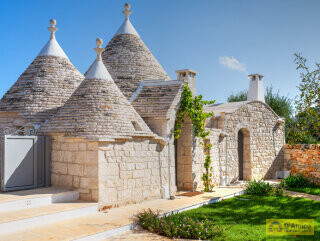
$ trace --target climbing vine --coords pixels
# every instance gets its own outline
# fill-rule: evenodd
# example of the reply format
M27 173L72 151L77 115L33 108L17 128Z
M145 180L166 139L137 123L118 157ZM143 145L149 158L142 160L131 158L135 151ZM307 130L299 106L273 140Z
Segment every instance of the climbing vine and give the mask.
M179 111L178 109L177 117L175 125L174 136L177 140L180 136L185 118L186 115L189 115L193 125L194 131L195 136L202 139L201 143L205 156L205 160L204 164L205 172L202 176L202 180L205 188L204 189L205 192L212 191L213 185L212 175L211 158L210 151L213 145L207 140L207 136L211 133L205 130L205 123L207 118L211 117L215 113L211 112L207 113L203 111L203 107L206 105L212 104L216 101L206 101L202 100L203 96L201 95L195 96L193 97L191 90L187 83L184 86Z

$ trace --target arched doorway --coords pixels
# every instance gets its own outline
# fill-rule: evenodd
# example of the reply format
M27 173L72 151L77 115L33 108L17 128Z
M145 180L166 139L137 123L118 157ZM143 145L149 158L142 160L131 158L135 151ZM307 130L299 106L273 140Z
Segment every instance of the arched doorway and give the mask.
M250 132L246 129L240 129L238 133L238 154L239 174L239 180L251 180L251 162L250 143Z

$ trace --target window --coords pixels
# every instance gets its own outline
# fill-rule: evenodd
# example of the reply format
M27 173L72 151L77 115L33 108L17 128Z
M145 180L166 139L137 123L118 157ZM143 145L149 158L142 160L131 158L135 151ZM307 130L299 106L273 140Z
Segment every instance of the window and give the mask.
M136 121L132 121L132 124L135 130L137 131L141 131L142 130L140 126Z

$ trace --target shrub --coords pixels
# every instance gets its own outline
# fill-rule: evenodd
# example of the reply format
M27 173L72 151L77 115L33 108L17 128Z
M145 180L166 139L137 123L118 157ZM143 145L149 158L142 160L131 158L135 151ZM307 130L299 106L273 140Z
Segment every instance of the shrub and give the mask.
M246 188L245 193L249 195L263 195L278 196L282 196L284 192L283 189L283 187L279 185L271 185L270 183L266 182L261 179L262 180L256 181L257 180L251 181L246 185Z
M284 188L280 185L277 185L273 186L273 187L270 193L268 194L271 196L283 196L284 192Z
M262 179L258 181L255 181L257 180L251 181L246 185L246 188L245 193L251 195L265 195L271 192L272 188L271 184L266 182L265 183Z
M290 174L287 178L283 179L280 184L282 187L295 188L311 187L316 186L312 183L307 179L301 175L295 176L294 176Z
M172 214L161 217L158 212L153 212L150 208L149 210L145 210L137 214L136 217L137 224L144 229L154 233L172 238L198 239L205 240L211 240L218 237L222 237L224 230L213 222L204 217L201 221L196 218L193 218L182 213L176 214Z

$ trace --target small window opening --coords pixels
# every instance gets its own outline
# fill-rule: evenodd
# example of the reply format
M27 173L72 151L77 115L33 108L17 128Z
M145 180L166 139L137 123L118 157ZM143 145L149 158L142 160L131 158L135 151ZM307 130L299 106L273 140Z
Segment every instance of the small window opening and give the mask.
M132 124L135 130L137 131L141 131L142 130L140 126L136 121L132 121Z

